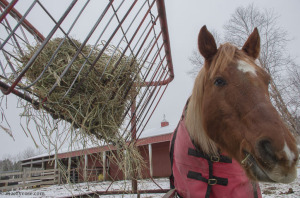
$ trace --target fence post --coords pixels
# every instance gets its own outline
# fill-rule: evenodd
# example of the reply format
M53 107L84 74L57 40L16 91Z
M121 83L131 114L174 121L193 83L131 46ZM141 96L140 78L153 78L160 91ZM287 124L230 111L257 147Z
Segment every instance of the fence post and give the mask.
M149 158L150 173L150 176L153 177L153 170L152 155L152 144L148 144Z
M22 176L23 184L23 189L25 189L26 173L26 169L24 167Z
M85 154L84 157L84 181L87 181L87 174L88 160L87 154Z
M106 181L106 151L103 151L103 160L102 164L103 168L103 180Z
M61 184L61 176L60 171L61 170L57 169L54 171L57 172L58 178L58 184Z
M67 170L68 178L69 183L71 179L70 175L71 171L71 169L70 171L71 167L71 157L69 157L68 160L68 172ZM74 180L73 181L75 184Z

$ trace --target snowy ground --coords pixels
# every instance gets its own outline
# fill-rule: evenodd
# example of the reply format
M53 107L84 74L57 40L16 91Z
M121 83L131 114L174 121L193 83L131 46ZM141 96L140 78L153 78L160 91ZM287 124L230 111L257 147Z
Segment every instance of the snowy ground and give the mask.
M36 189L31 189L15 191L5 192L0 193L0 197L10 198L15 197L61 197L81 195L86 193L90 193L94 191L103 191L107 189L111 182L101 182L99 183L82 183L74 185L66 184L68 185L55 185L47 187ZM279 184L261 183L260 185L263 198L300 198L300 168L298 168L298 175L297 179L293 182L289 184ZM166 178L162 178L160 179L155 179L155 181L158 185L156 185L153 181L149 180L138 181L138 189L159 189L158 184L162 189L169 189L169 180ZM131 181L119 181L112 184L109 190L125 190L129 191L131 187ZM137 195L107 195L105 196L101 196L101 198L133 198ZM146 198L160 198L165 194L142 194L141 197Z

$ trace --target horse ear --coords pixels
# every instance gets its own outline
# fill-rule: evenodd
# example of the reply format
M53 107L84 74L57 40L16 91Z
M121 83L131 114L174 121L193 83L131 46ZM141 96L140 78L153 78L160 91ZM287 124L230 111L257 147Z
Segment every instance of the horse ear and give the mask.
M249 37L242 48L242 50L248 54L249 56L255 58L253 59L257 59L259 55L260 51L260 38L257 27L254 30Z
M201 29L198 36L198 47L200 52L205 59L206 60L207 60L213 57L217 52L217 46L214 38L212 34L207 30L206 25L204 25Z

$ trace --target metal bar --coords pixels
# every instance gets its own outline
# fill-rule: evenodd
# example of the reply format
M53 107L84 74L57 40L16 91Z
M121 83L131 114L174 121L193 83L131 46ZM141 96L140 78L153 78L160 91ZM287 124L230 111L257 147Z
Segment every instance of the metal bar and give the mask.
M15 0L11 1L8 5L7 4L5 9L0 16L0 24L2 21L11 10L15 5L18 1L19 0ZM6 3L8 3L7 1Z
M42 42L45 38L29 21L25 19L24 19L22 24L25 28L26 29L30 32L35 34L40 42ZM19 20L23 18L22 14L21 14L14 8L12 8L9 13L12 17L17 18ZM8 4L9 3L5 0L0 0L1 2L2 3L7 6Z
M35 107L33 108L39 109L40 105L42 105L42 106L53 118L54 119L60 118L68 122L72 123L72 120L66 118L62 115L61 114L57 115L57 113L53 110L42 104L41 104L29 96L15 89L13 89L11 93L12 93L21 98L22 99L23 99L30 103ZM7 90L9 87L10 86L4 83L5 82L0 81L0 87L1 91L3 89ZM73 124L75 128L76 128L80 127L75 124Z
M139 115L138 117L140 120L140 117L143 113L145 109L148 104L149 100L150 102L151 97L150 97L149 97L145 100L148 102L144 102L141 108L140 107L140 112L137 114ZM163 61L164 61L166 56L165 55L158 67L155 73L155 75L154 73L151 79L154 79L162 65ZM149 90L151 86L147 86L145 91L144 92L143 99L144 97L145 96L147 91ZM151 90L150 95L151 96L152 94L151 95L152 91ZM157 76L161 76L160 78L160 80L162 76L160 75ZM158 86L154 86L155 88ZM142 102L141 100L140 102Z
M151 92L147 100L147 102L145 102L146 104L141 111L144 111L146 107L151 100L151 99L153 96L158 85L159 87L159 88L156 94L149 107L141 123L143 123L145 118L146 118L146 116L148 113L154 102L154 100L157 96L161 88L162 87L157 84ZM161 80L165 72L165 69L163 69L163 71L160 76L158 81L162 81ZM165 80L167 76L167 72L164 78L164 80ZM140 136L142 132L141 132L137 139L139 139ZM138 131L140 128L141 127L138 127Z
M131 83L128 87L126 91L125 90L125 95L124 97L125 99L129 91L134 84L134 82L136 79L142 67L140 67L139 70L135 76L135 77ZM148 53L148 54L145 59L141 65L145 65L144 64L149 57L155 45L158 40L159 37L158 36L152 46L152 47ZM154 56L152 60L150 61L153 63L149 69L148 70L148 74L150 74L149 73L152 68L157 57L158 56ZM128 109L124 115L125 116L126 116L129 110ZM124 131L125 132L127 130L128 126L128 124L126 128ZM147 76L149 76L147 75L144 80L146 80Z
M17 75L15 70L13 66L11 61L10 60L10 59L6 53L7 52L3 51L2 52L6 60L8 65L12 71L14 75L15 78ZM6 73L3 74L6 76Z
M76 53L72 58L71 60L66 67L60 76L61 80L63 77L67 72L79 54L90 38L94 31L95 31L99 24L102 20L105 14L109 8L112 2L111 0L110 2L106 7L104 11L100 16L89 33L79 48ZM48 93L48 97L51 94L58 85L58 84L56 81L55 83L52 87Z
M27 44L30 44L26 41L25 41L22 37L15 33L14 36L18 37L20 40ZM9 29L9 27L3 23L0 23L7 29ZM8 44L14 47L14 45L8 42L7 44ZM0 40L5 40L3 39L2 39ZM2 50L4 50L3 47ZM21 29L21 26L20 27ZM10 30L11 32L11 29Z
M154 15L150 12L151 20L150 21L154 22L153 17L154 19ZM154 36L156 39L156 33L155 29L153 30ZM149 0L147 0L149 7L150 5ZM157 48L159 48L158 45L157 43ZM161 61L161 57L160 55L160 59Z
M155 96L154 95L155 91L156 91L158 85L156 85L152 91L150 95L148 101L147 99L147 104L146 104L144 109L143 112L146 108L146 107L151 100L151 98L154 96L154 98L152 100L152 102L151 102L149 107L144 116L144 118L143 118L141 123L143 123L155 100L155 99L158 95L162 86L159 86L159 88L156 93ZM138 135L137 139L139 139L141 134L144 130L145 126L142 131L141 129L141 131L139 135ZM159 98L159 101L157 102L155 107L152 112L153 113L160 100ZM162 75L166 72L162 72L160 79L164 76ZM147 124L149 120L152 115L153 114L151 114L147 122L145 123ZM138 127L138 131L142 125L140 123L140 126ZM167 75L167 73L164 78L165 80ZM162 97L162 96L164 92L163 92L160 98Z
M32 86L37 83L37 81L41 79L41 78L44 74L50 65L53 61L58 52L62 45L68 37L69 34L75 25L81 15L89 2L89 0L84 4L84 5L82 9L81 9L73 22L70 27L67 33L63 32L65 33L65 37L64 38L60 43L50 59L49 60L47 64L44 68L40 75L30 84L24 87L21 88L26 89L27 89L31 87ZM72 43L78 50L78 48L75 43L73 43L72 39L69 39ZM52 15L51 18L53 19L54 23L58 24L57 23L53 18ZM42 5L40 6L43 8L45 8ZM83 56L85 55L83 54L82 54ZM63 31L62 28L61 30Z
M19 51L22 56L24 56L24 54L21 48L19 43L18 42L16 38L16 36L17 35L13 34L12 44L14 45L14 42L16 44ZM9 35L9 30L10 32L12 28L11 27L7 19L5 17L5 22L7 25L6 31L8 32ZM2 8L0 7L1 12L2 10Z
M171 82L174 78L173 62L172 61L171 51L169 35L167 21L166 15L165 6L164 0L156 0L157 7L158 11L162 33L162 35L164 43L165 53L167 57L168 68L170 73L169 74L169 78L161 82L151 82L147 83L150 84L152 86L156 84L163 85L165 85Z
M142 25L151 9L154 4L155 1L153 1L153 2L147 11L145 15L141 21L139 25L133 35L131 39L121 55L119 59L116 63L113 70L112 69L112 73L113 75L114 71L120 62L125 53L129 47L131 43L135 37L137 33ZM121 70L120 74L122 72Z
M133 23L143 7L144 7L145 3L144 3L137 13L134 18L131 22L126 31L127 32L124 32L122 26L120 28L123 34L123 36L120 40L117 46L112 54L110 59L109 59L101 76L99 80L101 80L111 60L115 53L118 49L123 39L124 38L125 38L127 42L127 46L130 46L130 42L128 42L126 35ZM114 13L119 23L120 23L119 18L117 16L115 10ZM121 60L124 54L122 54L119 59L120 60ZM118 65L116 62L114 67L116 67ZM124 52L126 51L125 49Z
M123 98L126 98L131 88L134 84L134 82L136 79L138 75L138 74L141 70L143 65L147 59L150 54L151 50L148 54L148 55L141 67L139 69L134 78L130 84L127 88L125 92L125 96L124 94ZM153 2L149 8L145 15L134 34L131 39L129 43L130 44L134 38L142 24L150 11L153 5L154 5L154 0ZM119 64L120 60L125 53L125 52L128 48L128 45L123 52L121 56L115 65L115 69L116 67L116 65ZM118 79L122 72L124 68L120 71L120 72L118 76L117 75L117 79ZM124 117L126 116L129 110L128 108L126 112L124 115ZM130 66L132 66L134 64L133 60ZM140 51L135 55L137 56ZM128 124L126 128L127 130L128 126ZM113 71L112 72L113 74ZM124 131L125 133L125 130Z
M18 22L14 28L11 32L6 38L0 46L0 50L1 50L11 37L11 36L15 34L15 32L20 25L22 24L26 17L33 8L37 1L38 0L35 0L30 6L23 16L22 17Z
M153 96L154 93L156 88L159 85L157 84L154 89L155 90L152 90L150 95L144 102L143 100L146 95L146 92L149 90L150 86L147 86L146 90L145 90L143 95L139 102L138 107L137 109L141 109L138 114L137 122L138 120L139 122L141 114L143 113L146 107L150 101L152 96ZM155 73L154 75L153 73L152 79L156 76L157 72L161 66L162 65L162 61ZM140 106L142 102L143 102L143 104L141 108ZM126 128L124 131L126 131L128 127L128 124ZM143 123L144 119L143 119L141 123ZM162 77L162 73L160 78L161 79ZM165 58L164 56L163 61ZM138 127L137 132L139 129ZM139 139L139 138L140 137L136 138ZM153 67L153 64L152 65Z
M139 126L137 130L138 132L140 128L146 117L154 102L154 100L157 96L162 86L159 86L159 88L157 92L148 109L144 117L141 122L140 126ZM151 92L151 93L147 100L146 101L148 102L145 102L146 104L143 109L143 110L140 111L144 111L146 107L151 100L151 99L153 96L158 85L158 83ZM165 68L163 73L162 71L162 73L159 79L160 80L162 79L164 72L165 74ZM146 125L145 125L143 129L138 136L137 139L138 140L140 136ZM160 98L156 105L157 106L160 100ZM166 76L168 75L165 75L164 79L166 79ZM147 122L148 124L148 122L150 118L149 118ZM131 143L130 141L129 146ZM133 143L136 144L136 142ZM153 109L153 111L152 114L154 111ZM140 113L140 115L139 118L141 115Z
M34 100L30 97L26 95L15 89L14 90L13 88L12 93L21 98L29 102L35 106L37 106L38 108L39 104L39 103ZM3 90L3 89L6 90L10 87L9 86L3 82L1 80L0 83L0 89Z
M48 42L56 31L60 25L64 20L75 4L76 4L77 0L73 0L73 1L63 15L55 26L51 31L47 37L39 48L34 54L28 62L22 71L14 82L8 89L4 90L3 88L1 89L2 93L6 95L10 94L22 78L26 72L30 67L36 58Z
M93 51L97 46L99 42L99 41L102 37L102 36L111 22L114 16L115 15L112 15L108 22L99 36L96 41L93 48L90 52L85 61L82 65L75 78L69 88L65 94L62 99L66 97L69 93L77 80L82 71L85 66L85 65L88 61L87 59L89 58ZM124 2L126 0L123 0L119 6L116 11L118 11ZM105 66L103 74L106 70L107 66ZM100 81L102 77L101 75L100 79ZM92 65L91 63L90 65Z
M144 125L143 129L140 131L144 131L144 130L153 114L159 103L167 88L169 84L166 84L165 88L164 88L163 92L160 97L154 108L151 113L149 117L148 118L148 119ZM150 106L146 114L147 115L150 109ZM138 140L139 138L141 134L141 132L137 138ZM161 86L160 87L161 89Z
M135 0L131 6L128 10L123 18L114 31L103 47L101 51L95 59L89 69L82 78L81 80L75 88L76 91L82 84L86 79L88 75L92 70L97 62L100 58L111 41L113 37L114 37L118 30L129 14L132 9L135 5L137 1L138 0ZM72 94L71 92L71 96L75 94L75 90Z

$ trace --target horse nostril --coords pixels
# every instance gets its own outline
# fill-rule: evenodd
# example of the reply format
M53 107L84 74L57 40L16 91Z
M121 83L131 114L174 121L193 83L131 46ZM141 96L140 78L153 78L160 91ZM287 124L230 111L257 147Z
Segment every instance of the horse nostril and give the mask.
M263 161L266 162L275 162L277 161L276 156L273 150L271 142L268 140L262 140L258 142L258 150Z

